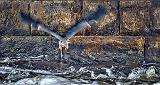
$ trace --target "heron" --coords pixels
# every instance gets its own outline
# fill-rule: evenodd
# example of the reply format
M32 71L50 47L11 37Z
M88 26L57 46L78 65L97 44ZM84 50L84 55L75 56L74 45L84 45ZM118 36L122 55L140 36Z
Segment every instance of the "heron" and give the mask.
M64 48L68 49L69 47L68 48L69 39L71 38L81 30L89 27L90 29L93 26L95 26L98 20L103 18L106 14L107 11L105 6L101 5L98 5L97 9L94 12L90 13L83 18L78 21L77 22L76 24L71 27L69 31L65 33L65 36L62 36L58 34L57 33L50 30L49 31L49 27L46 26L48 25L46 25L41 21L37 19L36 19L28 14L23 12L20 12L21 17L23 22L27 23L27 24L32 26L34 29L35 30L40 30L45 32L53 36L59 40L59 47L61 51L61 59L63 56L63 48Z

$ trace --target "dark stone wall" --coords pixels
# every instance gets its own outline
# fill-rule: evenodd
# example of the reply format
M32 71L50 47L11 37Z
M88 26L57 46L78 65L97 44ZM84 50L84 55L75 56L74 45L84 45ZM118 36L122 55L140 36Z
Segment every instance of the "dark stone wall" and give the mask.
M30 35L29 26L22 23L21 24L20 13L19 15L20 10L22 10L28 12L29 12L28 8L29 10L28 5L29 3L22 1L11 1L1 0L0 3L0 35Z
M51 27L51 30L56 31L58 31L61 35L65 32L81 18L94 11L99 4L101 4L107 7L107 14L103 19L99 20L97 25L91 28L85 29L78 33L77 35L98 36L120 35L133 36L159 35L159 9L160 1L158 0L140 0L142 1L134 0L127 1L123 0L119 1L99 0L71 0L61 1L57 0L49 1L37 1L31 0L11 1L1 0L0 3L0 21L1 19L0 31L1 35L47 35L47 34L43 32L31 31L31 27L26 25L22 23L20 18L19 15L20 10L28 13L32 16L42 21L47 25Z
M160 51L160 0L128 0L130 1L122 0L118 1L118 0L63 0L62 1L56 0L42 0L38 1L34 0L21 0L19 1L15 0L11 1L7 0L1 0L0 3L0 52L1 60L7 57L16 58L34 57L41 55L49 55L49 61L52 62L57 59L60 55L58 47L58 40L50 36L46 33L39 31L33 31L31 26L26 24L22 23L20 17L19 12L22 11L29 13L32 16L42 21L51 28L50 29L62 35L67 31L79 20L88 14L95 10L98 5L101 4L107 7L107 15L102 19L98 21L97 25L91 28L86 28L81 31L74 37L70 40L69 48L66 54L74 65L79 64L98 64L111 66L114 65L118 65L129 66L134 67L142 65L143 62L154 62L159 63ZM49 62L46 59L45 63Z

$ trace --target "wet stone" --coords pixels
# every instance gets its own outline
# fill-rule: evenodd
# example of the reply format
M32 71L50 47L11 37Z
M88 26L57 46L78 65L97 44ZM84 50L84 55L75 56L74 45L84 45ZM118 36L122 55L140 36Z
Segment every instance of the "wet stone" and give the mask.
M142 37L125 37L117 36L113 37L113 36L100 37L96 36L98 37L77 37L73 38L70 40L69 49L68 49L67 53L71 58L73 55L73 59L76 59L76 56L82 57L81 59L85 58L84 59L88 62L88 64L94 65L92 64L98 64L99 66L103 65L102 66L122 65L124 66L127 65L133 67L135 67L139 65L143 62L144 58L143 54L144 52L143 45L144 47L144 38ZM84 64L84 62L82 62L78 64Z
M0 35L29 35L30 33L30 31L28 30L30 30L28 25L25 25L25 24L21 22L20 13L19 15L20 10L23 11L28 12L28 4L30 4L24 1L18 2L20 1L4 1L6 0L2 1L4 0L0 1Z
M160 1L158 0L154 0L153 2L152 0L150 12L152 13L151 17L152 21L152 25L151 32L152 30L152 35L160 35Z
M31 37L27 36L29 37L17 36L11 36L9 37L2 37L0 45L0 50L1 54L5 57L10 57L8 58L14 57L12 58L19 57L23 58L27 57L25 58L33 57L37 57L41 55L57 55L53 53L56 53L56 49L58 48L58 45L56 41L58 40L54 39L50 38L52 37L42 36L37 37L33 36Z
M147 38L146 42L146 46L147 44L145 55L146 53L146 57L145 57L147 62L158 63L160 62L160 38L158 37L147 37L146 40Z
M149 34L150 30L149 31L150 18L149 11L150 1L120 1L120 19L121 17L120 22L120 34L123 35L145 35Z
M118 22L116 8L116 4L118 4L114 1L96 0L98 1L90 0L84 0L83 5L83 11L82 16L84 17L89 14L95 11L98 6L98 5L102 5L106 7L107 9L107 13L103 18L98 21L96 26L94 26L91 28L87 28L83 30L78 34L81 35L88 35L92 36L99 35L97 36L112 35L117 35L119 31L118 26Z
M91 82L88 83L87 79L86 81L81 79L82 80L74 79L68 79L60 77L54 76L38 76L40 77L28 78L22 79L16 82L15 85L84 85L82 84L89 85L99 85L98 82L95 81Z
M143 37L123 37L119 36L93 37L77 37L79 36L72 38L69 42L69 49L65 50L63 58L67 57L66 58L66 59L63 63L64 68L71 65L76 66L90 66L96 65L101 67L106 66L118 65L123 66L127 66L134 67L138 66L142 63L144 58L143 54L144 48L143 50L144 45L144 41ZM9 65L14 67L17 66L20 68L45 69L50 70L54 70L60 66L59 61L60 55L60 51L58 47L58 40L55 39L50 37L44 36L36 36L28 37L16 36L13 36L9 37L2 37L0 45L0 52L3 57L1 57L0 61L0 65L3 66Z
M57 67L56 61L57 63L58 59L57 59L60 55L60 54L58 46L58 40L55 39L49 36L34 36L30 37L18 36L12 36L8 37L2 37L0 45L0 52L2 56L1 55L0 61L0 65L3 66L10 66L22 68L42 69L52 69L56 67Z
M66 29L69 29L72 24L72 21L73 23L76 19L76 16L78 16L76 12L73 11L74 7L76 4L74 1L70 0L62 1L56 0L54 1L35 1L31 3L31 16L33 16L38 19L44 22L44 24L46 24L50 29L51 30L56 32L62 35L68 30ZM32 35L46 35L46 33L37 31L32 31Z

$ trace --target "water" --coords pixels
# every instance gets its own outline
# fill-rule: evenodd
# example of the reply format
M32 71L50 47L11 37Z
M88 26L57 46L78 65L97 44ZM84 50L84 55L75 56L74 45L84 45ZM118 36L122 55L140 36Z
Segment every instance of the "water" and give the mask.
M118 71L118 69L115 73L114 69L116 68L112 67L108 68L104 67L103 68L93 67L80 67L78 70L76 66L71 66L60 72L56 72L45 70L41 70L25 69L10 67L0 67L0 74L6 76L2 81L1 79L1 83L8 85L54 85L52 84L61 85L102 85L106 84L115 85L131 85L140 84L151 85L149 84L159 85L160 79L159 81L159 76L156 69L158 68L154 66L147 67L147 68L139 67L132 69L132 72L124 76L125 75L119 75L124 71Z
M69 85L72 84L78 84L101 85L110 85L129 85L144 84L149 85L153 84L158 85L160 81L160 66L156 64L146 64L140 67L130 68L129 67L126 71L126 67L125 67L121 69L117 66L107 67L105 67L105 65L100 66L99 64L97 65L89 65L91 64L83 65L77 65L79 64L73 65L69 65L66 67L62 69L52 68L48 69L47 70L45 66L50 67L54 66L57 67L56 63L59 63L55 61L57 60L46 60L46 58L48 59L48 55L40 55L36 57L31 56L27 58L19 58L21 57L13 58L5 58L0 61L1 66L0 69L0 73L1 83L8 85L15 85L15 83L20 82L25 83L23 82L31 83L35 83L35 81L37 85L40 85L40 83L43 79L43 82L46 78L49 81L53 81L57 84L64 84L64 81L68 83ZM59 79L59 78L65 80L63 81L57 80ZM26 63L28 62L32 63L30 64ZM33 67L30 67L30 65L33 65ZM51 79L48 79L48 77L51 77ZM38 65L41 64L42 62L42 65ZM23 63L23 64L21 63L22 61ZM24 65L25 63L25 67Z

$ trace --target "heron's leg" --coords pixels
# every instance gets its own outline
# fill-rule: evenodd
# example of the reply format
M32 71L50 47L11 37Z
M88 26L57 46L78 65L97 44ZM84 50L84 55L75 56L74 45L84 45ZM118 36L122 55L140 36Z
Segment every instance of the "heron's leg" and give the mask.
M60 53L61 54L60 58L64 60L67 60L68 58L66 55L67 49L69 48L68 43L69 45L69 41L59 41L59 45Z

